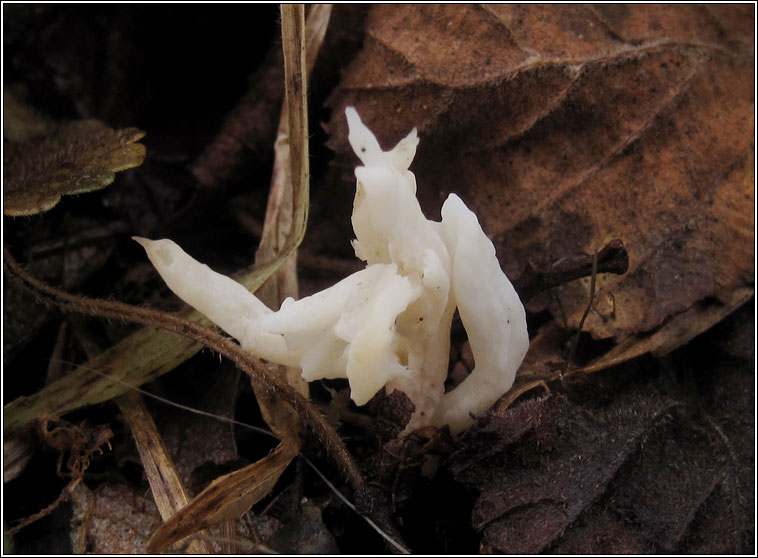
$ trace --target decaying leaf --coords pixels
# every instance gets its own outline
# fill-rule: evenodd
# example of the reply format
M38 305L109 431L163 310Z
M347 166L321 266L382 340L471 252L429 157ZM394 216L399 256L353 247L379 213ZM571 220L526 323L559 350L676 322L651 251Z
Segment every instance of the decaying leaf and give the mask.
M479 442L489 441L489 449L471 458L478 464L471 466L459 465L458 478L482 491L475 506L473 520L474 528L485 530L485 537L500 551L512 553L536 553L543 550L563 533L603 492L641 442L645 433L656 426L672 403L638 396L622 405L618 403L603 413L585 413L561 398L552 398L527 404L503 417L495 429L506 429L505 435L480 436ZM533 435L520 446L507 453L503 447L515 432L521 437L533 430ZM465 452L480 447L478 443L470 443ZM521 414L521 421L513 415L517 411Z
M283 442L269 455L253 464L218 478L193 499L191 503L160 526L153 534L146 548L147 552L159 552L175 542L198 531L216 524L226 519L236 519L260 499L270 493L282 473L297 452L296 446L288 442Z
M54 207L63 195L73 195L101 189L112 183L117 172L141 165L146 153L145 146L136 142L146 134L135 128L128 128L115 131L97 120L81 120L62 125L55 131L43 137L36 137L20 143L8 142L4 143L4 189L3 198L5 214L13 216L31 215L47 211Z
M752 363L725 359L717 335L710 334L699 346L681 349L658 369L660 374L648 373L632 382L623 380L635 372L619 370L614 386L574 393L573 399L557 395L529 400L482 421L464 436L462 447L447 463L456 478L479 493L472 515L473 526L483 533L483 547L495 552L516 553L556 552L560 554L690 552L697 548L706 553L740 553L752 548L754 534L750 528L754 477L753 438L754 405ZM743 311L737 313L738 326L751 330L752 313Z
M376 5L367 17L365 47L343 75L341 86L331 98L333 147L340 152L348 152L341 110L354 104L387 147L416 125L424 141L414 167L431 216L449 191L458 192L475 211L494 242L506 271L516 275L530 256L543 255L550 261L596 250L612 238L622 238L631 255L629 273L623 277L599 275L596 301L584 327L596 337L620 339L659 327L666 319L707 298L728 303L734 290L753 286L753 41L753 11L750 6L564 5L491 5ZM576 327L588 300L589 279L565 286L556 293L571 327ZM557 303L550 303L554 316L562 315ZM547 306L546 297L532 309Z
M746 287L732 291L729 299L717 304L710 300L695 302L691 307L671 317L662 326L651 332L628 337L600 356L583 366L571 369L564 375L585 374L607 369L648 353L658 356L663 356L702 333L748 302L755 295L752 288ZM497 409L503 410L524 393L538 386L548 387L544 382L558 380L566 368L566 355L561 351L567 338L566 332L554 323L550 323L540 329L537 334L530 342L530 346L513 388L497 403Z

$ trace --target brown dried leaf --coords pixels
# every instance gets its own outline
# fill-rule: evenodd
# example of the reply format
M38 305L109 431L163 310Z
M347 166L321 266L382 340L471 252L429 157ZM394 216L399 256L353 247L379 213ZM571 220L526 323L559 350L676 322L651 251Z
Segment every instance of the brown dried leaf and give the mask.
M632 337L624 341L594 361L576 371L588 373L607 368L649 352L656 356L664 356L677 347L691 340L736 310L750 300L754 295L754 290L749 288L742 288L731 293L731 298L723 304L716 304L698 301L693 306L671 318L660 328L651 334Z
M733 328L713 334L665 359L657 374L647 374L645 379L625 382L635 371L619 369L614 389L590 387L599 391L584 393L579 404L559 395L529 401L483 420L463 436L463 448L447 462L457 480L480 493L473 509L473 526L483 533L483 546L496 552L517 553L555 552L561 554L684 552L741 553L753 547L754 433L754 403L752 362L727 360L719 339L731 334L734 327L754 332L752 312L746 308L728 320Z
M498 552L531 554L543 551L560 539L568 528L588 514L597 500L603 498L612 499L611 482L634 457L646 435L660 423L673 404L659 399L652 401L649 394L614 402L613 408L592 412L570 403L562 397L553 397L524 404L492 420L482 429L475 430L467 437L468 447L455 457L452 467L459 481L480 492L473 511L472 525L483 532L485 539ZM645 546L634 546L625 552L645 552ZM596 551L613 551L614 547L605 547Z
M182 509L157 529L153 534L146 548L146 552L151 553L159 552L177 541L205 528L209 527L227 519L236 519L262 498L269 494L284 470L299 451L292 442L284 441L269 455L253 464L218 478L196 496L188 506Z
M340 87L331 100L333 145L338 152L348 153L343 113L345 105L355 105L386 147L417 126L422 139L414 169L431 216L449 191L461 194L494 240L505 269L516 275L530 256L544 256L550 261L596 250L612 238L622 238L632 258L627 276L599 275L595 306L584 327L595 336L623 338L655 328L709 296L728 304L734 291L753 285L753 17L751 6L567 5L485 5L376 5L367 17L365 47L345 72ZM576 327L588 301L589 279L568 285L558 293L570 326Z
M116 172L141 165L146 153L144 145L135 143L146 134L135 128L127 128L115 131L97 120L81 120L60 126L54 133L43 137L37 137L21 143L6 142L4 146L4 214L14 216L31 215L47 211L54 207L63 195L73 195L101 189L113 182Z
M600 371L620 364L648 353L658 356L663 356L678 347L688 342L741 307L754 296L754 290L750 288L741 288L733 291L730 296L723 304L710 301L697 301L689 308L668 319L661 327L652 332L629 337L623 340L611 349L582 367L570 369L565 375L584 374ZM538 386L547 387L544 381L557 381L565 369L566 357L560 350L566 338L566 332L551 322L539 330L537 334L530 342L530 346L513 387L498 403L496 409L501 411L505 409L524 393Z

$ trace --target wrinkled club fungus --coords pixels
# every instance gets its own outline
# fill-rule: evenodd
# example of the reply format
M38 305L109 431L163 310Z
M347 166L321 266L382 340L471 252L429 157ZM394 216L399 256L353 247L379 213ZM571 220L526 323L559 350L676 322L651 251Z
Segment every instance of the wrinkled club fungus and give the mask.
M355 169L357 185L352 216L354 252L367 266L323 291L299 300L287 298L277 312L270 309L240 284L193 259L171 240L137 239L169 287L183 300L197 309L237 340L246 351L272 362L302 369L302 376L309 381L327 378L347 378L354 403L365 405L381 388L404 391L416 408L407 430L426 425L448 425L455 434L472 423L472 416L485 411L510 388L529 345L523 304L498 263L493 244L484 233L476 217L456 194L450 194L442 208L442 222L427 221L416 198L416 176L408 170L417 150L418 138L415 128L391 150L383 151L372 132L364 125L354 107L346 108L350 144L363 164ZM467 332L476 367L465 380L447 394L444 387L448 371L451 324L456 307Z

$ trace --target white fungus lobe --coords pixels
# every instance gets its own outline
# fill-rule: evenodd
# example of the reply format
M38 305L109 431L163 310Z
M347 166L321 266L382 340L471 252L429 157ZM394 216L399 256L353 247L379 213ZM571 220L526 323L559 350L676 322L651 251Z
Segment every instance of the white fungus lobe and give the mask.
M454 434L461 431L509 390L529 345L524 308L514 288L501 269L492 244L471 212L457 195L451 193L442 207L442 222L426 220L416 197L416 179L409 169L419 140L415 129L390 151L384 151L353 107L346 108L349 131L348 141L363 164L355 169L357 184L352 219L355 255L366 263L366 267L327 289L299 300L287 299L275 313L241 285L193 259L172 241L138 239L163 279L176 294L238 340L246 351L270 361L302 369L304 379L347 378L354 403L364 405L382 388L404 391L416 407L406 431L428 424L449 425ZM456 306L467 333L476 365L468 377L449 393L443 393L448 370L451 322Z

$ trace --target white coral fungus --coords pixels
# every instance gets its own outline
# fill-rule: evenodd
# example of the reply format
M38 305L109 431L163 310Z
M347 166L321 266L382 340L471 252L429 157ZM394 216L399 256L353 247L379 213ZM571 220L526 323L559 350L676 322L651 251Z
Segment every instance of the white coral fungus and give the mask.
M321 292L300 300L286 299L275 313L241 285L191 258L173 241L138 239L170 289L234 337L250 353L276 363L301 368L304 379L348 378L352 398L358 406L367 403L381 388L405 392L417 408L406 430L425 425L449 425L457 433L472 423L472 416L484 412L510 388L528 347L524 307L497 260L493 244L483 232L476 217L455 194L450 194L442 208L442 222L426 220L417 200L415 175L408 170L419 142L415 129L390 151L383 151L354 108L346 109L350 144L364 165L356 168L357 185L352 220L356 240L352 241L356 256L367 263L365 268ZM443 391L448 369L451 322L456 306L468 335L476 366L469 376L448 394Z

